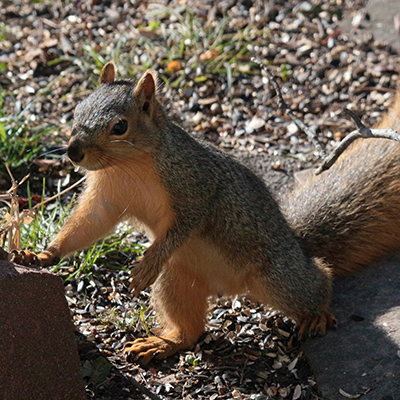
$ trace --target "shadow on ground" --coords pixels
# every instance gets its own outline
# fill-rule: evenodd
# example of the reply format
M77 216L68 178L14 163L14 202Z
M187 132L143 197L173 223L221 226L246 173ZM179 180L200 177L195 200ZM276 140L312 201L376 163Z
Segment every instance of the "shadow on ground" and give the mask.
M305 345L305 350L316 378L319 387L325 400L342 400L347 397L345 393L355 396L363 394L362 398L366 400L400 400L400 253L386 259L379 264L357 275L337 280L334 286L333 309L338 321L338 329L323 338L309 340Z

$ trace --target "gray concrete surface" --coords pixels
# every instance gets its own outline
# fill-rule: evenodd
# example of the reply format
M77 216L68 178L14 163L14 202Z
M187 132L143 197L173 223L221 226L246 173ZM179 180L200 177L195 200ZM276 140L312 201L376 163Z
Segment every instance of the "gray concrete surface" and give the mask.
M362 399L369 400L400 400L400 253L383 261L377 266L369 268L360 274L338 280L335 284L332 308L338 320L338 327L336 331L329 332L325 337L308 340L305 344L305 351L309 359L324 400L342 400L347 398L339 392L343 391L352 396L362 395Z
M340 26L343 32L350 33L356 35L363 35L367 33L371 33L375 39L390 44L395 50L400 51L400 37L399 33L395 31L395 19L400 19L400 0L370 0L365 8L345 17ZM358 13L362 13L369 16L363 18L359 27L354 27L352 24L353 17Z

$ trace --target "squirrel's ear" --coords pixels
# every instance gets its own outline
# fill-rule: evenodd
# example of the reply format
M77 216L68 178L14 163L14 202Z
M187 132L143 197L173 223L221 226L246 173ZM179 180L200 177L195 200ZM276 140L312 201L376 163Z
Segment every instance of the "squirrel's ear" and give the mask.
M116 69L115 65L113 61L111 61L104 65L102 69L99 80L100 85L101 85L114 82L116 73Z
M157 78L157 73L153 70L147 70L141 78L138 83L135 89L135 94L139 100L140 105L141 109L150 115L154 108L156 91L157 85L156 86Z

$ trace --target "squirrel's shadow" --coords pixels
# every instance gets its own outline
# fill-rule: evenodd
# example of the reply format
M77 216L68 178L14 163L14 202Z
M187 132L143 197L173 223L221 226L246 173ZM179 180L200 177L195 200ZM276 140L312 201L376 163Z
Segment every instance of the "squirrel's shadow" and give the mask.
M363 399L378 399L393 400L400 399L400 252L383 260L379 264L353 276L338 279L334 282L332 309L338 320L338 327L336 331L330 332L323 338L308 340L304 345L305 350L316 378L317 384L322 392L324 400L333 400L345 398L339 393L340 389L352 395L366 393Z

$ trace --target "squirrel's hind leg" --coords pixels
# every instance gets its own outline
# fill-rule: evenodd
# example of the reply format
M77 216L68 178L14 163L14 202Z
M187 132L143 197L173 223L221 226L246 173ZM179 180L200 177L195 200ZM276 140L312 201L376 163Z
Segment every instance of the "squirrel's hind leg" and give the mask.
M163 269L152 288L151 303L155 310L160 327L158 335L145 338L141 338L126 344L125 351L128 361L146 364L154 357L160 359L168 357L181 350L187 349L194 345L204 330L208 306L207 299L210 295L209 287L206 281L187 268L171 260Z
M259 268L259 277L249 282L249 288L253 298L282 312L289 317L294 319L299 327L299 337L304 338L307 336L323 336L328 328L336 328L336 318L329 312L331 287L331 278L330 270L318 259L310 259L298 258L296 263L283 265L282 264L274 265L269 264L268 268Z

